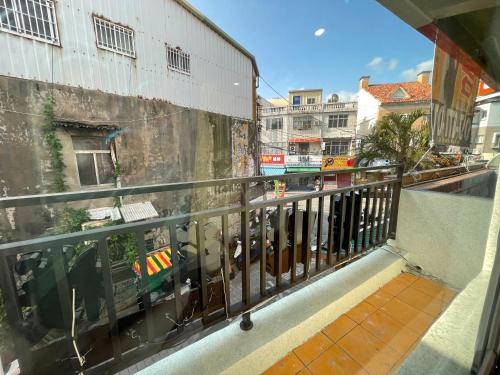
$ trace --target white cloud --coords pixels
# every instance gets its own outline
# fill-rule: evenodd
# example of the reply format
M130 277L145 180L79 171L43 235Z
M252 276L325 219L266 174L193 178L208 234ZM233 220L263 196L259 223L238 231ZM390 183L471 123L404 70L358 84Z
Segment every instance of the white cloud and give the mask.
M404 70L401 74L401 76L404 80L409 81L415 81L418 73L425 71L432 70L434 61L433 59L429 59L421 62L416 65L415 67Z
M374 69L376 69L380 68L383 62L383 58L381 57L374 57L367 65L367 67Z
M394 58L391 58L388 62L388 68L391 72L392 71L396 68L398 64L398 60Z
M379 56L377 56L372 59L366 66L370 69L376 71L381 72L385 70L389 70L390 71L394 70L397 66L399 62L396 58L391 58L387 60Z
M357 92L352 92L348 91L342 90L336 93L339 97L339 101L342 102L358 101L357 100Z

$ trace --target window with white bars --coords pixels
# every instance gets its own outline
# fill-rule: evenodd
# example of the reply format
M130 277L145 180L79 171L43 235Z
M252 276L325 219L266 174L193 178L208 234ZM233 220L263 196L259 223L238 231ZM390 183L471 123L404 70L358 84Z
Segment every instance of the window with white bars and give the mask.
M94 21L97 43L97 47L135 58L136 54L134 39L134 31L131 29L117 24L104 19L100 18L94 16Z
M169 69L186 74L191 74L190 57L190 53L184 52L178 47L175 48L167 44L166 46L167 50L167 64Z
M347 127L348 123L348 115L346 114L337 114L333 115L329 115L328 122L328 127L331 128L340 128Z
M351 140L349 139L325 139L325 147L322 154L331 156L336 155L346 155L350 152L349 151Z
M54 6L54 1L44 0L0 0L0 30L53 44L59 45L59 39Z

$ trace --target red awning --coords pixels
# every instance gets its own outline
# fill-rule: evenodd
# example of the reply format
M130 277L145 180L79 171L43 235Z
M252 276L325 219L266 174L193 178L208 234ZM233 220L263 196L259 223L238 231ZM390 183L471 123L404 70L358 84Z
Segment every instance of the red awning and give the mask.
M306 138L291 138L289 139L289 143L314 143L319 142L322 140L318 137L310 137Z

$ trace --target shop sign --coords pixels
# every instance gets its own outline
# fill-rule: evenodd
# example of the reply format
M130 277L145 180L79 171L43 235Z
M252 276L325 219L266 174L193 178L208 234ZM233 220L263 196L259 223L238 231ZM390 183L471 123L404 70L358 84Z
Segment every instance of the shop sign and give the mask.
M260 157L261 164L285 164L285 159L284 155L280 154L261 154Z
M338 170L339 169L351 168L353 165L353 160L348 156L324 156L322 160L322 171Z

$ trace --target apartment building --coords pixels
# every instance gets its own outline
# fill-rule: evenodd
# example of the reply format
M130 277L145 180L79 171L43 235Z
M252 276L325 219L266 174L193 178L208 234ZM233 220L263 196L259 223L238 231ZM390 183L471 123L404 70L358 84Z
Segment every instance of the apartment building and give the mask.
M378 121L391 112L402 113L408 113L417 109L430 113L431 93L431 85L429 82L430 71L423 71L417 75L416 80L412 82L386 83L378 84L370 84L368 75L360 78L359 83L357 121L357 134L364 135L368 134ZM427 121L423 117L422 122Z
M489 160L499 152L500 152L500 93L496 92L488 95L480 96L476 99L476 106L472 124L471 141L471 150L473 154L480 155L484 159Z
M67 0L14 0L0 2L0 44L6 57L0 60L0 190L4 196L35 194L62 190L71 191L110 187L118 183L127 186L254 175L257 170L256 85L258 70L254 56L202 14L183 0L138 1L134 0L93 0L78 2ZM45 225L33 225L32 221L50 216L43 207L35 216L32 209L18 208L14 211L0 210L0 233L14 233L14 238L35 234ZM47 104L53 112L53 136L59 140L61 146L57 162L64 167L56 171L53 164L53 150L43 139ZM159 195L147 197L160 213L178 212L177 203L186 197L168 198ZM55 178L59 179L58 188L53 187ZM187 204L194 204L194 194Z
M351 151L351 145L355 135L357 102L338 102L338 95L332 94L324 102L322 89L303 89L289 91L287 100L283 98L277 99L268 99L260 108L259 113L261 125L261 154L282 154L290 156L299 155L303 156L310 155L348 155Z

